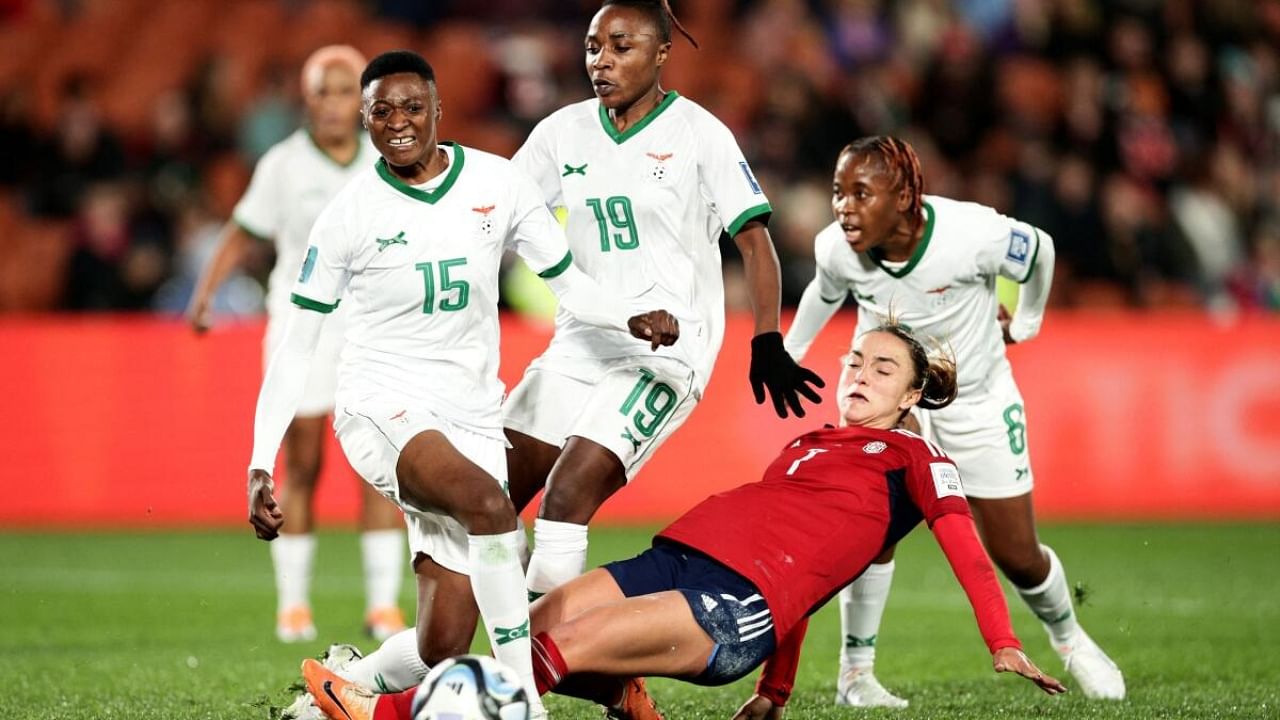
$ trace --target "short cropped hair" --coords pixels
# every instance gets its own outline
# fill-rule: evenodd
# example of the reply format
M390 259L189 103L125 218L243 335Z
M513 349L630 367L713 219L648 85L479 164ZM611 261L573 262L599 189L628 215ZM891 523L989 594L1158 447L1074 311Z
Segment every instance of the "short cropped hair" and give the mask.
M435 74L433 69L424 57L410 50L396 50L383 53L375 57L365 68L360 78L361 90L366 89L374 81L388 75L404 73L416 74L431 83L435 83Z

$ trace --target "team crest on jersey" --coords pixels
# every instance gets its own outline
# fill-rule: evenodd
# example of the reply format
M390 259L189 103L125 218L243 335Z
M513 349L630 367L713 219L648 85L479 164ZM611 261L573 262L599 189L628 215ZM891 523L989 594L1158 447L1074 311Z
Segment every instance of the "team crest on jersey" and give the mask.
M887 449L887 444L882 441L870 441L862 447L863 451L868 454L879 454L883 452Z
M673 153L646 153L646 156L654 160L655 164L651 167L650 172L652 178L657 181L665 180L667 173L666 161L673 157Z
M472 211L479 214L481 218L479 222L479 228L482 233L486 235L492 235L495 227L494 223L491 217L491 213L495 209L496 205L486 205L488 206L473 207Z
M1012 261L1024 265L1027 263L1030 254L1031 244L1031 239L1029 235L1019 229L1015 228L1010 231L1010 238L1006 258Z

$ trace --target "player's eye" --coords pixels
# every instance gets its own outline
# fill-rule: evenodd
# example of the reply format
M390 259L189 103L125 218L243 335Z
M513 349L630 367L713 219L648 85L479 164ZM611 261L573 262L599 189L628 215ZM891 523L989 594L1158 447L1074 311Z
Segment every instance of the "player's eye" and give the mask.
M586 48L586 53L589 55L594 55L600 53L600 47L592 45L588 45Z
M878 373L883 376L890 376L892 373L886 370L882 369L881 368L878 372Z

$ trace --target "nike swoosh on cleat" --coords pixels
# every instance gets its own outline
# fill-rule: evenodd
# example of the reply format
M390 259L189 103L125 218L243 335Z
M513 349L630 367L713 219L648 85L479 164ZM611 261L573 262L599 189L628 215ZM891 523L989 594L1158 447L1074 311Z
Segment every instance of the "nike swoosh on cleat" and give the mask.
M348 720L353 720L352 717L338 697L333 692L331 688L332 682L331 680L325 680L322 687L325 693L337 706Z

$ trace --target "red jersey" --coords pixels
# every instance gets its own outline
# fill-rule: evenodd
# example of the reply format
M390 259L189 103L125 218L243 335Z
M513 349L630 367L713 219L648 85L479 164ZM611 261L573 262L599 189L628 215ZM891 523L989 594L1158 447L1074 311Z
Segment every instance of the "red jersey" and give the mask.
M792 628L865 570L884 549L896 543L923 519L930 524L946 513L970 514L958 471L951 460L921 437L905 431L853 427L822 429L802 435L781 451L760 480L707 498L658 534L704 553L751 580L768 603L779 644Z

